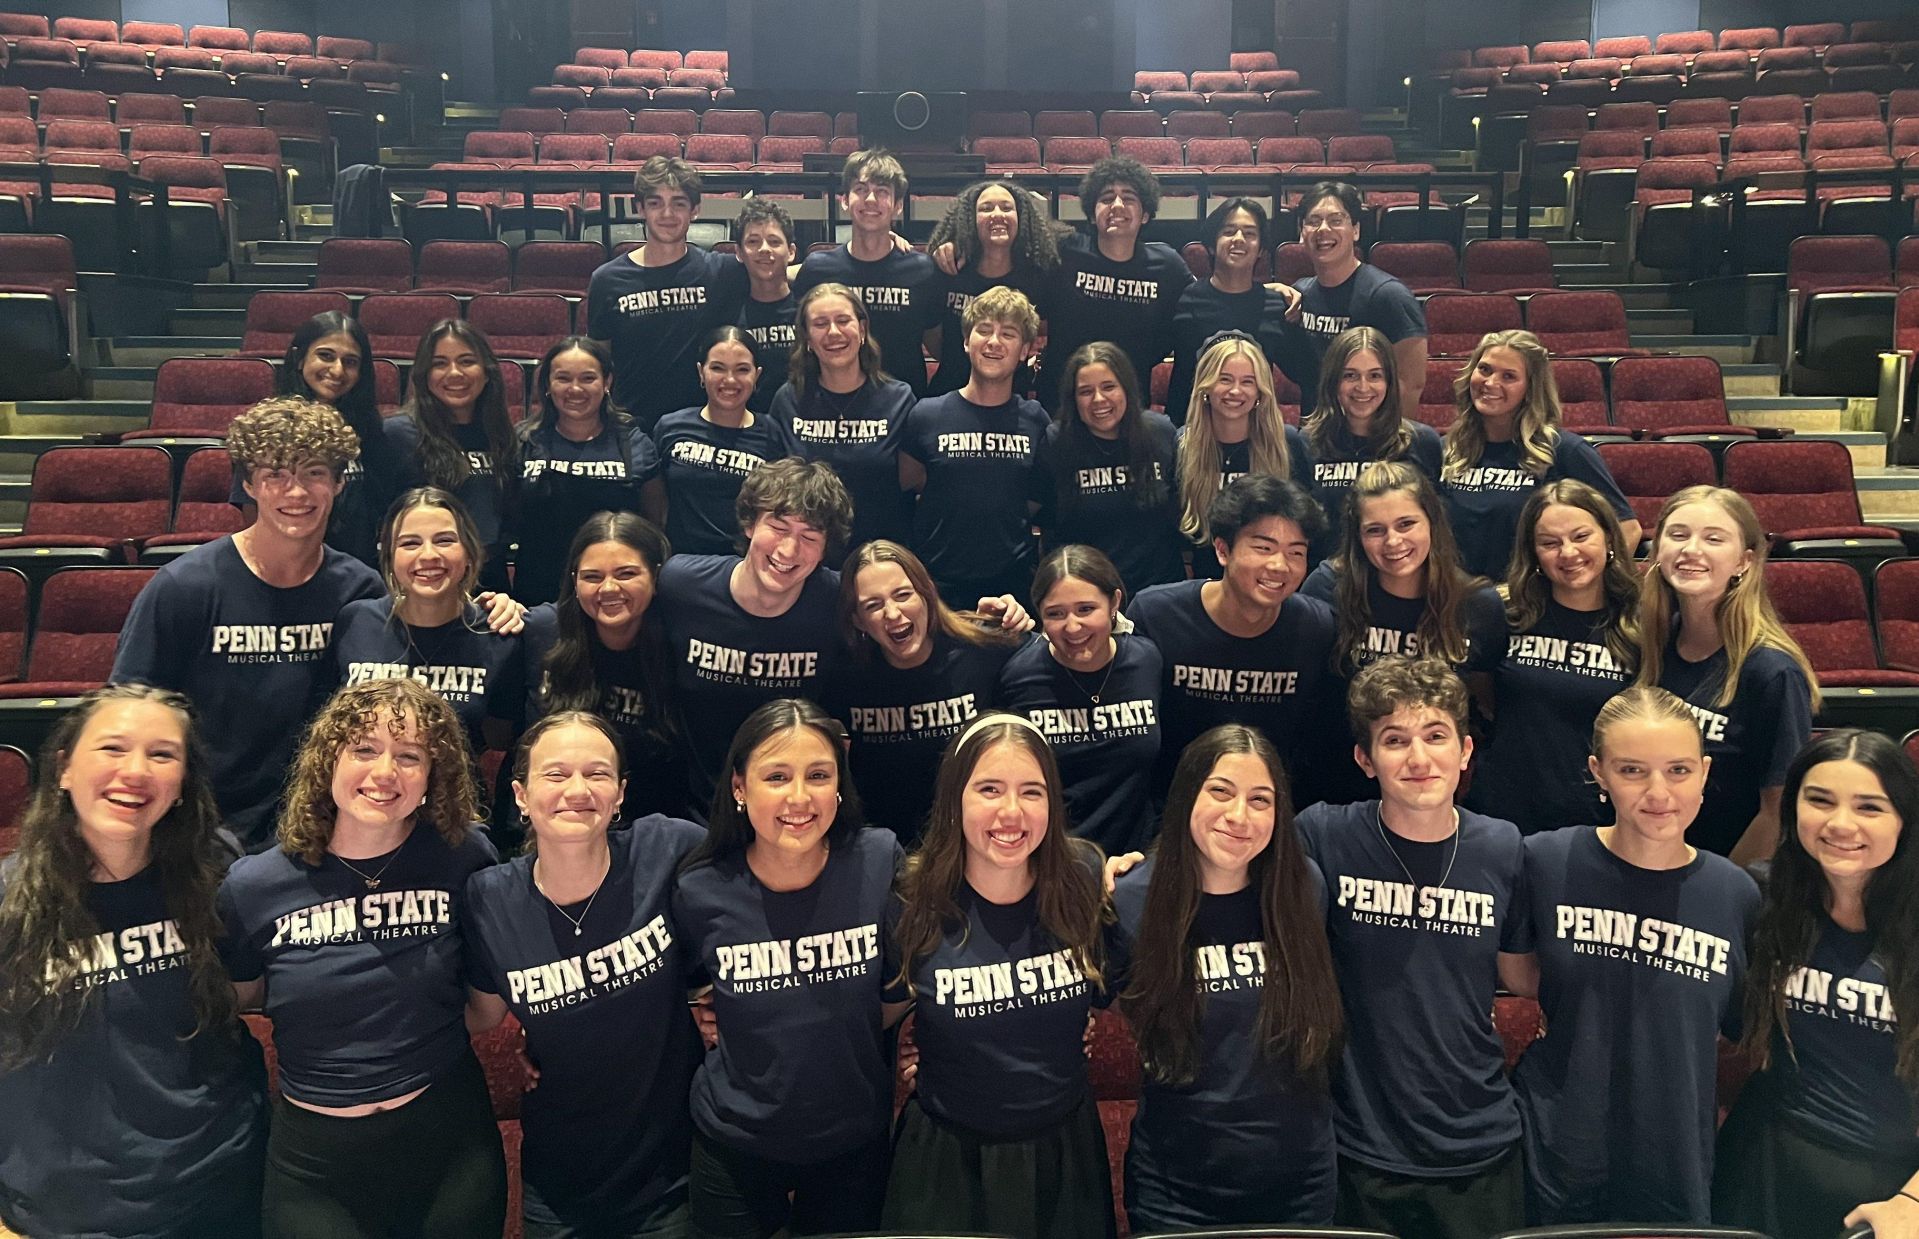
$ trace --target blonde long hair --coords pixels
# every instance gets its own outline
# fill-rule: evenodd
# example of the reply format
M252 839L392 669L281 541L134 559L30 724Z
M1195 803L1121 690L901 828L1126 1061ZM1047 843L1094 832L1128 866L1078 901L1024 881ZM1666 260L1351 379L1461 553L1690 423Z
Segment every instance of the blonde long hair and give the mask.
M1815 671L1806 655L1787 630L1772 603L1765 584L1768 540L1760 521L1748 500L1733 489L1698 484L1672 494L1662 507L1653 537L1652 563L1642 577L1638 605L1640 656L1637 684L1657 685L1662 674L1664 650L1677 618L1675 594L1658 567L1659 544L1669 519L1680 507L1697 502L1713 502L1732 519L1753 562L1735 577L1715 607L1714 618L1727 653L1727 669L1714 704L1722 708L1733 701L1745 660L1758 648L1773 647L1797 663L1809 686L1813 711L1820 709L1821 696Z
M1494 348L1506 348L1520 355L1525 364L1528 388L1526 398L1514 415L1515 438L1520 447L1520 466L1536 478L1543 477L1552 464L1554 449L1560 432L1561 406L1547 348L1532 332L1521 330L1486 333L1453 383L1457 418L1444 437L1442 479L1477 466L1487 444L1484 422L1471 397L1470 384L1473 373L1487 352Z
M1221 486L1220 445L1212 430L1209 394L1228 360L1243 356L1251 363L1259 396L1250 419L1249 472L1287 478L1291 473L1291 462L1270 364L1257 342L1238 332L1216 341L1200 355L1179 447L1177 466L1181 504L1180 531L1196 544L1206 544L1212 539L1206 515Z

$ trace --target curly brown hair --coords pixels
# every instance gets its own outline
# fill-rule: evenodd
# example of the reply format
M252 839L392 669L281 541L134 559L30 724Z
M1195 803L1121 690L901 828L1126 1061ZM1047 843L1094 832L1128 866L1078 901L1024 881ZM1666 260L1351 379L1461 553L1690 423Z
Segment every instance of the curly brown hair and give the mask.
M233 420L227 431L227 451L241 470L295 468L316 462L326 463L337 476L362 453L358 436L332 406L298 396L277 396L257 403Z
M427 791L413 822L430 824L451 847L463 842L478 816L479 803L464 726L444 699L410 678L393 678L341 688L321 709L307 729L290 774L277 836L282 849L312 865L320 864L330 842L338 812L331 785L341 750L384 724L390 735L401 736L410 722L416 724L430 761Z

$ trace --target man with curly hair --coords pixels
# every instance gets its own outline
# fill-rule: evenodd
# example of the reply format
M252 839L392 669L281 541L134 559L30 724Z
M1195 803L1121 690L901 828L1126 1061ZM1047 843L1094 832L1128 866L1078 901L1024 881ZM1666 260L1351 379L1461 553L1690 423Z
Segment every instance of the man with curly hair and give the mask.
M302 728L337 680L327 653L334 619L345 603L386 592L375 570L324 543L327 526L346 466L360 451L356 435L331 407L292 396L262 401L232 422L226 444L258 513L249 528L194 549L163 567L137 597L121 633L111 681L148 683L187 693L197 706L208 747L215 794L226 822L250 851L272 844L276 803Z

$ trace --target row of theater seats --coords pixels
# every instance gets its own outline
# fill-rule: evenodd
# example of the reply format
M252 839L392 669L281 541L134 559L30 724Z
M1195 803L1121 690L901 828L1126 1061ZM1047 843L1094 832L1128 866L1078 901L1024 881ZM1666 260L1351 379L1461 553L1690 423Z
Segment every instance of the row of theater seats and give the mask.
M1542 41L1531 46L1516 44L1442 50L1433 59L1433 68L1444 71L1468 67L1508 68L1528 64L1557 64L1563 67L1591 57L1628 60L1648 54L1670 54L1692 58L1716 51L1738 51L1755 58L1772 49L1802 49L1824 57L1834 45L1865 44L1900 46L1919 39L1919 22L1909 19L1861 19L1848 26L1837 21L1775 27L1726 28L1717 33L1707 30L1673 31L1650 37L1642 35L1608 37L1593 42L1583 39Z
M179 24L132 20L117 24L113 20L73 17L49 18L36 14L0 12L0 41L10 47L22 38L62 38L94 51L105 45L118 45L155 52L168 48L204 49L218 55L249 52L269 54L277 58L316 55L345 65L368 59L406 65L426 64L426 57L416 48L400 42L375 42L352 37L263 30L250 34L242 28L196 25L185 31Z
M1764 63L1765 57L1793 58L1793 52L1812 58L1807 49L1777 49L1763 54L1757 70L1747 65L1741 52L1705 53L1689 64L1679 56L1644 56L1630 62L1596 59L1576 62L1562 75L1557 65L1521 65L1509 70L1457 69L1449 75L1449 94L1462 101L1480 100L1490 111L1524 111L1541 104L1601 103L1608 100L1666 102L1683 97L1767 95L1811 95L1827 90L1867 90L1881 93L1919 84L1919 66L1880 59L1873 64L1826 67L1810 64L1791 68ZM1732 63L1721 65L1714 59L1724 57Z

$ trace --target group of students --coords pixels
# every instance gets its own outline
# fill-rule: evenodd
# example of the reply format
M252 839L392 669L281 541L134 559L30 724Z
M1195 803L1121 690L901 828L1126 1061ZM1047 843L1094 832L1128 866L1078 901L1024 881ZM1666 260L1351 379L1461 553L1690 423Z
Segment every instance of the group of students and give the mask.
M889 155L862 152L846 171L853 243L791 271L791 230L776 204L749 203L737 262L685 246L698 174L660 159L638 173L650 240L594 277L587 336L564 339L538 365L536 414L515 429L485 336L453 320L423 338L400 416L378 418L364 332L325 314L295 335L278 397L236 419L227 442L249 526L170 563L134 603L109 688L66 719L47 747L20 854L0 872L0 1220L23 1235L313 1235L488 1235L504 1209L503 1161L468 1034L516 1015L539 1079L523 1103L529 1236L819 1233L887 1225L1042 1236L1108 1233L1112 1201L1080 1044L1091 1008L1117 1001L1138 1035L1146 1079L1127 1167L1132 1228L1337 1219L1409 1236L1484 1236L1529 1220L1741 1221L1782 1239L1829 1234L1855 1206L1887 1236L1919 1234L1912 1094L1919 1046L1891 1009L1919 1005L1919 927L1903 823L1919 809L1919 778L1879 736L1808 737L1818 689L1765 594L1765 533L1735 491L1696 486L1670 497L1635 572L1640 530L1591 447L1561 427L1547 350L1523 331L1488 335L1457 383L1458 421L1444 438L1404 415L1425 358L1417 301L1354 255L1362 204L1349 186L1316 186L1299 207L1318 275L1292 290L1251 281L1268 222L1250 199L1214 212L1215 275L1199 284L1140 236L1158 187L1129 160L1101 163L1083 186L1092 238L1059 240L1018 187L989 181L961 195L927 259L889 236L905 181ZM1714 1039L1723 1030L1767 1066L1722 1134L1722 1175L1712 1178ZM1490 1016L1496 988L1539 996L1549 1027L1509 1083ZM269 1108L241 1007L273 1017L281 1088ZM899 1055L915 1091L891 1136L891 1027L912 1005L917 1040ZM1154 413L1138 381L1170 349L1189 396ZM1279 415L1275 361L1317 399L1299 429ZM1049 326L1037 404L1022 397L1043 309ZM1765 898L1734 864L1778 850ZM486 749L513 753L491 793L477 782ZM922 278L948 295L916 318ZM921 347L943 359L927 398Z

